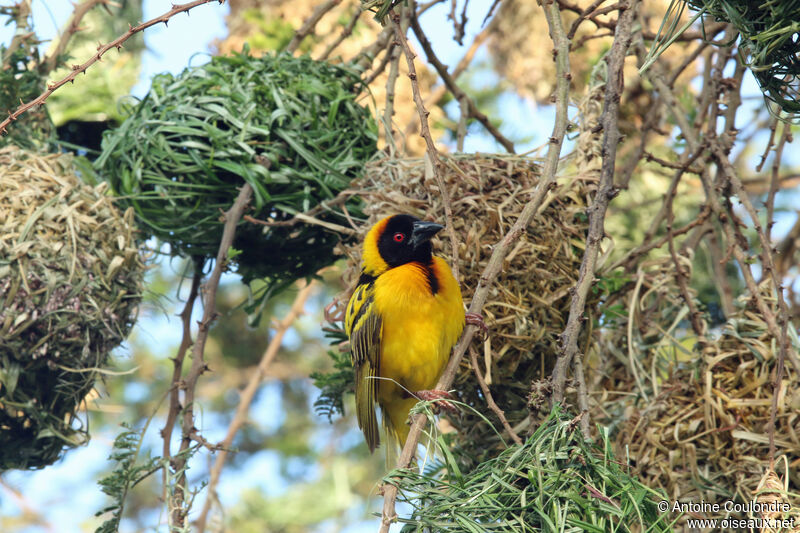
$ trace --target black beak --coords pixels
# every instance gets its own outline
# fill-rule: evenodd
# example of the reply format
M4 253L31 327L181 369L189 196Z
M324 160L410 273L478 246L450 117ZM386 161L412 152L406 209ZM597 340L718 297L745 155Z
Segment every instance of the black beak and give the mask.
M437 223L422 221L417 221L413 223L413 227L410 244L414 249L418 248L423 244L429 242L432 237L445 227Z

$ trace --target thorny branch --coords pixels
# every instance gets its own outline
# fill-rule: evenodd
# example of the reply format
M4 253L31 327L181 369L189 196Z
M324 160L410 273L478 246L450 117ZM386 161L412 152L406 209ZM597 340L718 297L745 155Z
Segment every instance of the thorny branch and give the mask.
M601 241L604 237L604 224L606 211L610 201L617 193L613 181L615 170L617 145L619 141L618 116L619 103L623 88L623 65L631 39L631 33L638 0L623 0L620 5L620 17L616 27L614 40L608 55L608 71L604 105L600 121L604 133L602 155L602 171L599 187L592 204L588 209L589 227L586 245L577 283L572 296L568 321L561 338L560 352L553 373L553 402L563 402L568 368L578 353L578 338L581 330L587 294L593 284L597 258ZM581 427L584 434L588 439L590 429L588 411L581 419Z
M71 72L59 81L47 84L47 89L34 99L17 107L13 112L9 112L9 116L0 123L0 135L7 134L7 126L24 113L36 106L43 104L51 94L67 83L74 81L78 74L85 73L87 69L100 60L106 52L113 48L122 49L122 44L135 34L155 25L161 23L167 24L172 17L180 13L187 12L195 7L215 1L222 4L225 0L194 0L194 1L179 5L174 5L170 11L136 26L130 26L127 32L107 44L98 46L97 51L93 56L80 65L72 65Z
M555 183L562 145L566 134L568 122L569 84L571 78L569 60L569 42L566 38L558 7L551 1L543 6L555 47L554 54L557 71L555 99L555 121L543 168L541 181L515 222L501 240L494 245L492 254L480 278L469 307L469 312L479 314L502 267L504 259L520 236L539 212ZM461 361L477 330L477 325L467 324L436 387L439 390L448 390L452 384ZM418 442L427 420L424 415L419 414L413 418L408 437L395 467L402 470L410 465ZM395 505L398 488L393 484L384 484L383 489L384 498L380 533L388 533L390 526L396 519Z
M181 410L180 398L181 378L185 356L187 352L193 343L191 329L191 319L195 303L197 299L202 278L203 263L202 259L196 258L194 262L194 268L190 291L180 316L182 324L182 336L179 346L173 359L173 371L169 393L169 407L164 428L160 431L163 442L162 456L165 464L169 464L172 469L177 472L176 465L171 463L171 440L174 427ZM162 473L163 495L163 500L167 502L168 484L168 473L165 468Z
M459 277L459 268L457 259L459 247L452 216L452 206L447 188L442 175L442 168L437 149L432 138L428 122L429 113L425 108L417 80L416 69L414 63L415 54L411 50L401 25L400 15L396 11L390 10L391 23L394 29L396 39L402 48L405 55L408 68L408 76L411 82L413 97L420 117L420 135L424 138L426 145L426 155L432 166L433 173L443 199L447 229L450 239L453 258L452 264L453 274L458 281ZM415 0L410 0L408 9L415 13L416 7Z
M218 446L220 451L211 469L209 481L207 488L207 497L200 514L196 521L196 533L204 533L208 515L214 501L218 501L216 494L216 488L234 439L237 433L246 422L251 404L259 387L264 379L271 364L277 355L282 343L284 335L294 323L303 313L305 303L314 290L317 283L313 281L300 289L292 305L284 318L274 325L275 332L256 369L252 374L245 388L241 391L239 403L223 440Z
M174 495L170 504L172 527L184 527L187 510L183 507L186 488L186 457L183 453L190 447L194 434L198 431L194 424L194 410L195 390L199 377L208 370L204 358L205 345L211 325L216 320L216 294L222 272L226 268L228 252L233 243L236 227L242 216L252 194L252 187L246 182L242 187L233 205L224 215L225 224L214 266L208 280L203 287L204 314L198 328L197 337L192 350L192 363L186 377L181 383L181 387L184 391L184 402L182 414L182 437L178 455L174 462L174 471L179 473Z

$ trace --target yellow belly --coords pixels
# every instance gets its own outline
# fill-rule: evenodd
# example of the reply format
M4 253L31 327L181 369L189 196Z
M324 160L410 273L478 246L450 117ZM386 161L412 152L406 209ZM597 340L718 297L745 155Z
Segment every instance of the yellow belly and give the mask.
M434 388L449 358L452 347L460 334L464 324L464 314L460 291L447 266L442 259L435 258L439 272L439 290L435 295L431 293L425 269L416 264L410 264L395 268L385 273L376 281L375 294L375 305L382 318L380 376L378 391L378 400L385 414L389 416L391 425L398 434L402 444L407 433L406 421L409 410L417 401L413 394L420 390L426 390Z

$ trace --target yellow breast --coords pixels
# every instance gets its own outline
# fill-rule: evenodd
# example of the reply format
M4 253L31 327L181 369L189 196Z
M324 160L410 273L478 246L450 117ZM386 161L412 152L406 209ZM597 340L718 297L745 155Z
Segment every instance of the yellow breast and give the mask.
M427 268L417 263L411 263L391 269L380 276L375 283L375 307L383 319L379 376L393 380L412 392L433 388L449 358L450 352L464 326L464 313L460 290L445 261L435 257L432 266L432 272L435 277L436 293L432 293ZM404 395L402 389L382 381L379 387L379 400L383 403Z

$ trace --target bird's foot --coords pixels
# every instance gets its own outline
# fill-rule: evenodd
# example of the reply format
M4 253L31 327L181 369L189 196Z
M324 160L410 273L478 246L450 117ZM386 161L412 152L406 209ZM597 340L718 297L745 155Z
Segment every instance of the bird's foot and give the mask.
M488 328L485 323L483 318L480 314L476 313L465 313L465 320L467 324L474 325L480 329L484 336L488 334Z
M433 402L435 409L441 408L453 414L457 414L458 410L455 405L448 401L448 399L453 399L453 396L449 392L441 390L420 390L415 393L416 397L423 401L428 401Z

